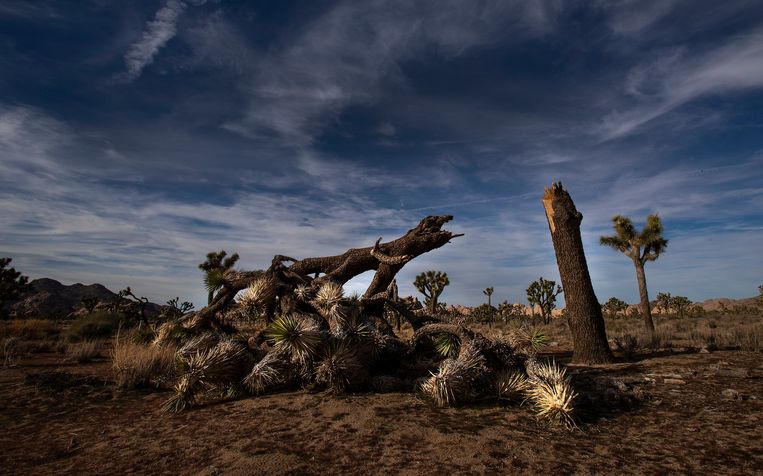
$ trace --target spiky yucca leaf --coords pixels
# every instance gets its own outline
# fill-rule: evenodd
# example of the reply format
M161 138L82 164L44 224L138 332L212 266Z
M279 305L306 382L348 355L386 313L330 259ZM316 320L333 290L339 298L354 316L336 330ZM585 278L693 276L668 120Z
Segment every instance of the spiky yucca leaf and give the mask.
M343 296L343 291L342 286L336 283L329 281L322 285L318 291L313 302L322 312L329 314L337 314L337 317L341 317L342 311L341 307Z
M563 382L567 381L566 370L554 361L545 361L541 362L531 357L525 364L529 379L542 381L550 383Z
M566 374L566 370L553 361L539 363L530 360L527 367L529 377L526 392L528 398L533 404L536 414L540 417L569 428L575 426L574 413L574 405L577 395L572 388L569 378Z
M524 398L526 391L529 387L528 379L523 373L515 369L510 370L502 370L497 373L495 379L497 393L499 399L512 401Z
M322 340L322 333L314 325L312 321L292 314L279 317L269 324L265 332L265 336L274 347L287 351L295 362L304 363L315 353L316 349Z
M250 356L246 347L237 341L224 340L210 349L192 354L185 361L186 372L181 377L175 387L175 395L162 405L165 410L172 411L178 411L198 403L202 394L214 388L237 382Z
M316 383L323 385L336 392L341 393L358 380L362 373L363 368L355 350L348 342L341 340L333 339L322 350L315 366L315 379Z
M221 340L221 336L211 332L205 332L189 339L176 351L176 356L184 360L188 359L192 356L209 350L217 345Z
M311 300L312 296L310 291L307 286L303 285L298 285L294 291L296 298L302 301L307 301Z
M544 347L549 344L549 339L542 327L538 326L534 326L529 328L523 327L513 331L510 335L510 341L513 346L524 350L529 353L535 353Z
M275 300L277 293L277 285L271 276L262 276L252 281L249 286L237 295L237 302L244 313L252 318L256 317L263 312L265 308Z
M577 395L571 387L569 383L565 381L559 382L550 382L539 380L530 380L530 387L527 391L528 398L533 404L535 411L538 416L556 424L571 428L575 426L574 411L574 405Z
M285 383L288 381L291 375L291 367L289 353L283 350L270 352L252 368L250 372L243 380L243 384L247 390L254 394L259 394Z
M434 344L438 353L445 357L454 357L459 353L460 347L460 341L458 337L451 334L441 334L436 337Z
M423 382L420 387L421 391L438 406L443 407L448 406L468 400L475 396L474 385L480 373L485 370L485 359L473 346L463 347L457 359L447 359L441 363L437 373L431 373L430 377Z
M208 292L213 292L222 287L225 282L224 275L224 270L220 269L211 269L205 273L204 280L204 286Z

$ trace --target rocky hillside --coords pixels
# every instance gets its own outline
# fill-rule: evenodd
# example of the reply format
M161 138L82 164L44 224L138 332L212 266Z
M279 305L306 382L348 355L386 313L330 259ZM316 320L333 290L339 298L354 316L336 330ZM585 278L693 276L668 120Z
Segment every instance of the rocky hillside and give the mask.
M102 303L114 302L118 295L100 284L85 285L80 283L65 285L53 279L43 278L30 281L30 289L25 293L14 303L10 305L10 313L12 317L55 317L59 318L66 317L82 308L81 299L94 297L99 299ZM150 302L146 308L148 315L159 313L161 306Z

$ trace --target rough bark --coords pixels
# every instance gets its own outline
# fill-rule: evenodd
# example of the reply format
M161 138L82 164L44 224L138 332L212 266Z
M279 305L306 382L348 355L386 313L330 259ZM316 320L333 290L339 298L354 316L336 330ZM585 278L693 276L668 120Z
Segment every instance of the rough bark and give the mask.
M573 363L607 363L612 361L613 357L607 341L604 322L600 305L594 291L588 269L581 238L580 229L582 214L578 212L569 194L559 182L546 189L543 198L543 203L550 230L565 297L567 313L574 344L574 350L572 359Z
M343 285L355 276L371 270L377 271L363 297L371 307L386 299L390 286L398 271L409 261L420 255L438 248L446 244L453 238L461 236L442 229L443 225L453 219L451 215L429 216L421 220L419 224L404 235L390 242L382 243L380 238L373 246L350 249L340 255L321 257L313 257L300 260L277 254L273 259L269 269L258 271L242 271L230 270L225 272L225 281L221 290L216 293L211 303L191 316L189 320L199 325L211 325L215 328L217 320L215 316L229 305L237 293L248 286L256 279L265 275L271 276L279 285L279 295L284 295L302 283L316 290L323 284L330 281ZM285 265L289 262L293 263L289 266Z
M634 260L639 288L640 298L640 303L641 311L647 331L649 332L650 336L654 336L655 328L651 314L651 310L646 283L644 265L638 259Z

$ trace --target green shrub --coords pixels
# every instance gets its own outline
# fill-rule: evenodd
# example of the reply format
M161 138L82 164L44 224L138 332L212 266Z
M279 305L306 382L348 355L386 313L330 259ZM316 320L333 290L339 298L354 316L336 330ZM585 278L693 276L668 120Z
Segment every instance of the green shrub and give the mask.
M110 338L124 322L124 316L120 314L107 311L97 311L80 318L74 321L66 334L69 341L91 340L102 338Z

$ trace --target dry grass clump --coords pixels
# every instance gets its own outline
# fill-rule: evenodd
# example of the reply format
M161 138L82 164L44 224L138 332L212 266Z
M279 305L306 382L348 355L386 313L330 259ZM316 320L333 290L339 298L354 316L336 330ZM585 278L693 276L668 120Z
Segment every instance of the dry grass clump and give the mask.
M54 321L43 319L16 319L5 322L0 326L0 335L7 337L14 337L27 340L48 339L55 337L60 333L60 329Z
M99 356L99 350L102 344L101 340L86 340L81 342L68 344L65 353L66 359L78 362L79 363L86 363L91 362L94 358Z
M131 389L151 385L158 385L175 374L175 349L167 346L161 346L145 345L134 342L128 335L117 333L113 341L113 348L111 354L113 370L117 387L124 389Z
M7 337L2 339L2 342L0 342L0 356L3 361L3 367L6 367L12 365L14 361L18 358L19 354L18 343L19 339L16 337Z

